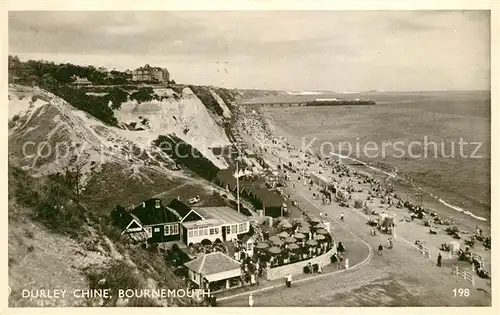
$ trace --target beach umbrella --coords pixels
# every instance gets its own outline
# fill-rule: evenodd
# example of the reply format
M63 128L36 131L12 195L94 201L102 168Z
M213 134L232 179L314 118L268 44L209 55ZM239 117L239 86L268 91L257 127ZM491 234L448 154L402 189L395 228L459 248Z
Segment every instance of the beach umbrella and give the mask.
M304 239L305 237L305 235L301 233L297 233L293 236L297 239Z
M302 227L298 229L299 234L300 233L307 234L311 231L310 230L309 228Z
M316 224L322 223L320 222L322 221L318 218L315 217L311 219L311 223Z
M273 245L280 246L281 246L285 243L283 241L278 239L279 240L274 240L272 241Z
M317 234L327 235L328 233L328 231L324 229L319 229L316 231L316 235Z
M281 221L278 225L280 228L284 228L286 229L291 228L293 227L291 223L287 220L285 219Z
M320 223L314 227L317 229L325 229L328 227L323 223Z
M296 238L295 239L292 235L291 237L289 237L285 239L285 243L295 243L297 241Z
M294 243L290 244L288 248L291 250L295 250L301 247L298 246L300 245L298 245Z
M310 239L312 240L309 240L305 243L308 245L313 246L318 245L318 242L316 240Z
M266 243L265 243L261 242L263 243L258 243L256 246L256 248L261 249L265 249L269 247L270 246Z
M305 220L302 220L301 222L300 220L300 226L303 227L304 227L308 228L312 225L310 224Z
M285 238L289 237L289 234L286 232L284 231L280 233L277 235L281 238Z
M281 249L278 247L271 247L269 250L269 252L273 254L277 254L281 253Z
M278 236L275 235L271 237L270 236L269 241L274 242L275 241L279 241L280 240Z
M319 240L320 241L325 239L325 236L320 234L316 234L318 235L315 235L314 239L317 240Z

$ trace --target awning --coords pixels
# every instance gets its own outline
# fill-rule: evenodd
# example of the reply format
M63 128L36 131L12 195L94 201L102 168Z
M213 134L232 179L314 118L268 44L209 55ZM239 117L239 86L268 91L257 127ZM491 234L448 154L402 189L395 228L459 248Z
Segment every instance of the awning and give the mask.
M235 269L219 273L208 275L205 276L205 278L209 281L207 282L212 282L229 279L229 278L238 277L242 275L241 267L237 269Z

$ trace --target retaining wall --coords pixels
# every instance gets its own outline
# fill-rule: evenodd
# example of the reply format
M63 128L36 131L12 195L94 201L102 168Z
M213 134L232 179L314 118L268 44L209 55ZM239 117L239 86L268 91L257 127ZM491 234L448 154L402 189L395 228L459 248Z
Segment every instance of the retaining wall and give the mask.
M283 279L290 273L292 276L302 274L304 267L308 265L309 263L313 264L317 264L321 262L325 266L331 263L330 258L336 251L336 247L334 245L331 250L320 256L305 260L273 268L268 268L267 271L267 277L266 275L267 280L273 280L281 278Z

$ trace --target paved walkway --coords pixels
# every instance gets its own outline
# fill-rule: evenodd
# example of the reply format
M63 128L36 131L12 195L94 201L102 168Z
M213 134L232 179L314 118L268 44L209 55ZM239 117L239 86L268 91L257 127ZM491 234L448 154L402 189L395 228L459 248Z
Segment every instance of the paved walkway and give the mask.
M342 241L347 250L346 256L356 267L315 277L309 277L294 281L291 288L285 288L283 283L272 284L251 291L255 297L255 306L445 306L472 306L491 305L491 298L490 294L458 277L451 275L451 266L441 268L437 267L434 259L429 260L417 251L413 241L398 234L394 242L394 249L384 249L383 256L373 255L373 250L381 242L385 245L389 235L380 234L374 237L370 233L370 227L366 224L368 217L358 209L342 207L336 203L321 206L321 201L311 199L312 192L302 183L297 182L295 189L288 187L286 191L307 213L319 217L320 211L328 215L322 219L332 222L332 233L337 241ZM221 306L247 306L249 291L225 296L218 300ZM455 297L452 290L456 288L469 289L470 295L466 298ZM276 158L268 154L265 157L274 162ZM340 213L344 213L344 221L339 221ZM358 258L361 254L364 258Z

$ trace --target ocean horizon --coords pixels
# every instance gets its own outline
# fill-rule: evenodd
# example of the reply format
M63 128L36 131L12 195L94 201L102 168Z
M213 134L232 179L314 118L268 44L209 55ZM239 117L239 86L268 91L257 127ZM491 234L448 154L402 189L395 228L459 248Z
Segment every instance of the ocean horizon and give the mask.
M309 143L312 139L317 139L312 146L315 151L319 151L322 144L327 143L333 144L333 150L329 147L321 154L328 155L329 151L339 154L344 154L362 162L374 172L378 172L382 177L396 169L400 178L411 178L412 187L416 191L419 187L424 193L423 201L425 206L447 208L449 213L455 217L466 216L481 221L490 221L490 126L491 122L490 105L490 95L488 91L453 91L439 92L433 91L424 93L410 92L369 93L376 101L377 105L347 106L292 107L264 107L265 114L279 132L289 137L291 142L299 146ZM345 152L334 145L344 142L363 145L369 142L380 144L386 142L399 142L406 145L425 138L438 144L438 155L424 158L396 158L389 147L386 156L374 158ZM469 145L464 147L464 156L468 153L471 158L463 158L457 154L450 158L452 145L457 152L460 139L468 143L481 143L481 147ZM476 153L481 158L472 158L472 153ZM302 100L303 96L294 96ZM417 149L415 153L423 153Z

